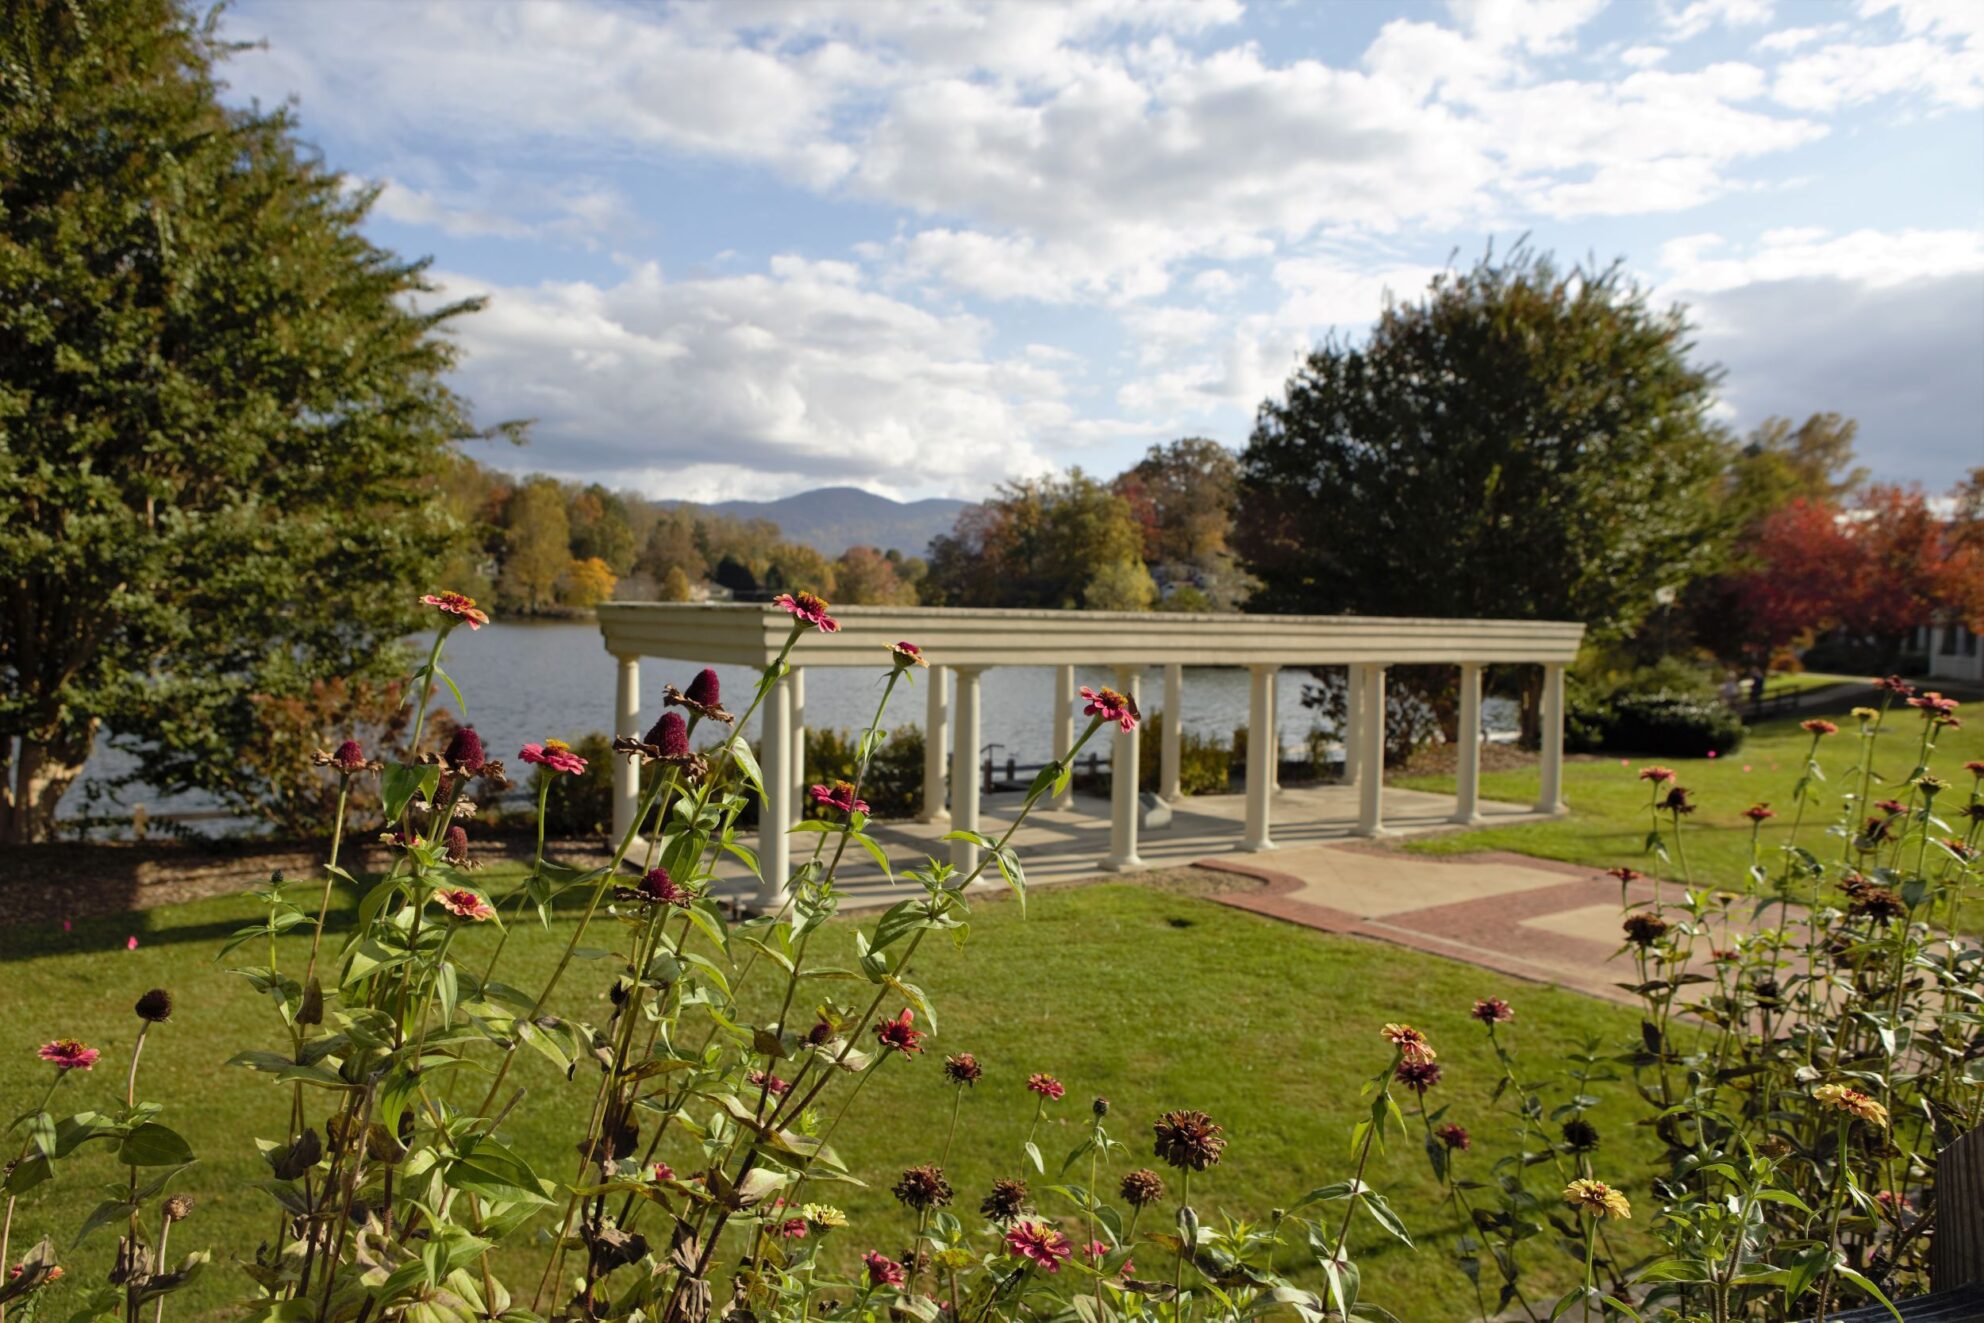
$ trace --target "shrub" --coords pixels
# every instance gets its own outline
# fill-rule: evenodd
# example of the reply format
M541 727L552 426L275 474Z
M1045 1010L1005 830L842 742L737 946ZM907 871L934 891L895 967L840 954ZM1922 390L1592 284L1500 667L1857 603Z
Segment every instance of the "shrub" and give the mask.
M562 839L603 836L611 829L614 758L609 737L596 732L584 736L573 744L573 752L587 761L586 771L575 776L554 772L542 766L535 768L530 791L534 800L540 790L546 790L545 824L547 832Z
M1659 691L1622 696L1614 701L1603 747L1609 750L1675 757L1696 757L1734 752L1742 743L1746 732L1739 716L1715 698Z
M902 725L887 733L860 780L861 798L870 805L872 818L914 818L922 811L925 740L919 725ZM809 727L806 732L807 784L857 780L860 734L833 729ZM805 805L807 817L828 817L833 812L809 801Z
M1183 795L1224 794L1230 787L1232 756L1230 746L1185 730L1180 736L1180 785ZM1160 710L1148 715L1141 724L1142 736L1139 742L1139 765L1141 784L1150 787L1157 787L1161 768L1161 744L1166 714Z

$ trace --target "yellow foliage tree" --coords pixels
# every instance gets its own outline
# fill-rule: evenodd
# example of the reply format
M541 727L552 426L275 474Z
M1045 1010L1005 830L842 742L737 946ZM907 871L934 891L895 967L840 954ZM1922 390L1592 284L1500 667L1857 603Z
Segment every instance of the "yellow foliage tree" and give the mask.
M560 596L565 605L583 609L588 609L610 599L618 580L605 561L597 557L571 560L560 582Z

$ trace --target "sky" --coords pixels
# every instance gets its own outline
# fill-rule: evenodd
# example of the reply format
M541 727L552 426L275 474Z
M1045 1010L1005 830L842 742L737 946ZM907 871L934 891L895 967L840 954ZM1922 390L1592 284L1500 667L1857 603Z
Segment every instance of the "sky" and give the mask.
M1000 482L1071 465L1113 475L1154 443L1194 434L1244 446L1256 410L1324 337L1364 335L1389 296L1412 299L1436 273L1522 239L1569 260L1621 261L1658 302L1688 305L1699 359L1724 367L1716 417L1741 432L1769 416L1839 411L1860 421L1862 459L1879 478L1944 490L1984 457L1984 4L1976 0L1306 0L985 0L727 0L720 4L244 0L226 13L227 35L263 43L225 66L232 101L295 104L303 136L332 166L380 189L367 234L403 254L428 256L444 296L486 295L489 307L455 325L463 357L455 378L482 423L533 419L529 446L488 450L488 462L685 500L764 499L842 483L897 497L983 497Z

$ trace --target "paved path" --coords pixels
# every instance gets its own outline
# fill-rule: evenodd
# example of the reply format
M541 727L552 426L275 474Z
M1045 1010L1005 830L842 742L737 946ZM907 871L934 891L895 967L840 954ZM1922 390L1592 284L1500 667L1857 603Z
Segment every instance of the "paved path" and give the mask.
M1614 983L1633 977L1630 961L1612 958L1622 942L1619 882L1597 869L1500 852L1454 857L1423 857L1361 844L1331 843L1279 851L1202 860L1200 866L1243 874L1267 882L1266 890L1220 894L1219 902L1311 928L1380 940L1620 1001L1634 1000ZM1652 884L1638 881L1630 888L1630 900L1651 904ZM1678 898L1670 884L1666 899Z

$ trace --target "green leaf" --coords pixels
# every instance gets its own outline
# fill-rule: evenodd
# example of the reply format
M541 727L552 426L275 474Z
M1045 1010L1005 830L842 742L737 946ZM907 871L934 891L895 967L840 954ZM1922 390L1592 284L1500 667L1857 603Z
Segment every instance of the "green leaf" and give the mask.
M400 820L409 802L416 797L430 800L439 779L439 768L434 766L393 764L386 767L381 774L381 789L385 818L390 823Z
M131 1166L153 1166L182 1165L194 1161L194 1153L183 1137L168 1127L156 1122L149 1122L133 1129L125 1138L119 1149L119 1161Z
M747 741L740 736L734 736L730 744L733 761L762 803L766 797L761 771Z
M553 1201L545 1192L545 1185L521 1158L493 1140L483 1139L469 1152L459 1156L447 1164L443 1176L445 1185L491 1200L513 1203L549 1204Z

